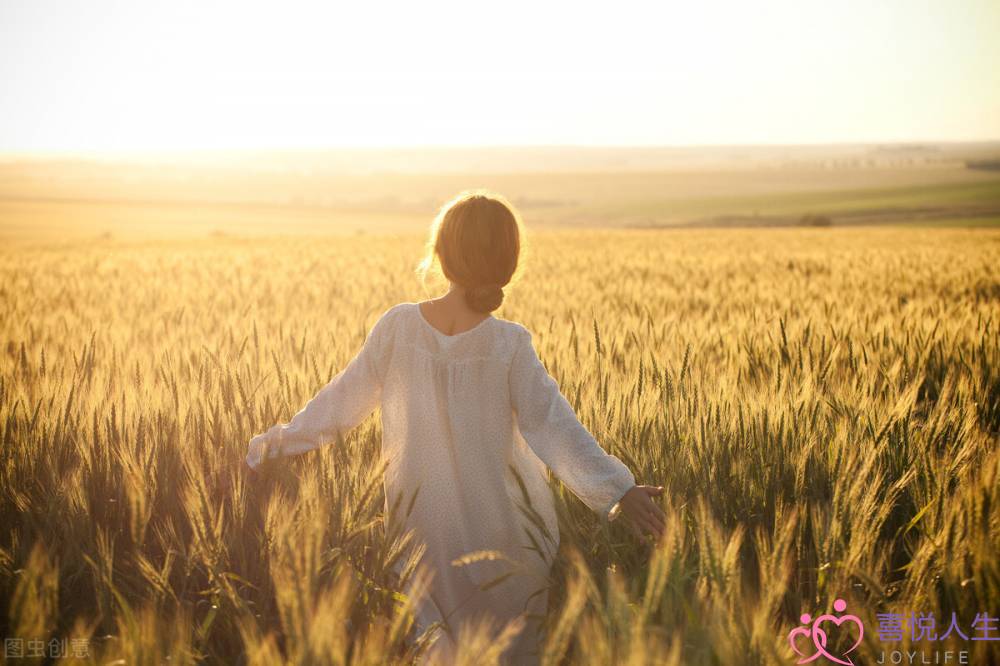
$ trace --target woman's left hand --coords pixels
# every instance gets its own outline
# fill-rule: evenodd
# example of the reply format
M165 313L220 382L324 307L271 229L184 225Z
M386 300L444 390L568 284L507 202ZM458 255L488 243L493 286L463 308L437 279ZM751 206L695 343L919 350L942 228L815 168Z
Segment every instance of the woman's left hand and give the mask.
M245 477L253 479L257 477L257 471L248 464L245 458L241 461L240 468L241 472Z

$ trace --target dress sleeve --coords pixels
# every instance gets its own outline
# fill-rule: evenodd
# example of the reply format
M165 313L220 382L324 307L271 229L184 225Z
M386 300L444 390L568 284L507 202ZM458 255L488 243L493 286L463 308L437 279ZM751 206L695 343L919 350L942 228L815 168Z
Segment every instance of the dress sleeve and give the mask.
M382 316L369 333L360 352L301 409L289 422L277 425L251 439L246 460L250 468L255 468L266 458L297 455L319 447L336 439L357 425L375 409L381 397L381 379L379 369L379 359L384 352L388 313Z
M626 492L636 484L633 474L618 458L605 452L578 419L573 409L539 359L532 343L530 332L521 328L511 367L510 378L510 393L518 427L527 444L564 484L594 511L606 517Z

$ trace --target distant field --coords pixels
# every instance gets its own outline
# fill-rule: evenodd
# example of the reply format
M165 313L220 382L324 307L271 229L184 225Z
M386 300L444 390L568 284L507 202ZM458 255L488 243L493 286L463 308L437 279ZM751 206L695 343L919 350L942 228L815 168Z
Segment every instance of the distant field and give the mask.
M906 153L870 151L859 155L811 153L776 156L766 151L760 154L692 156L656 159L640 153L629 158L615 154L589 158L527 154L518 164L509 155L478 161L411 156L409 164L401 157L355 167L317 157L270 158L232 163L164 163L19 160L0 162L0 236L9 239L98 237L306 234L419 231L425 228L439 205L462 189L484 186L501 192L517 204L529 224L548 227L784 226L818 221L837 225L880 224L994 225L1000 221L1000 171L969 167L966 153Z

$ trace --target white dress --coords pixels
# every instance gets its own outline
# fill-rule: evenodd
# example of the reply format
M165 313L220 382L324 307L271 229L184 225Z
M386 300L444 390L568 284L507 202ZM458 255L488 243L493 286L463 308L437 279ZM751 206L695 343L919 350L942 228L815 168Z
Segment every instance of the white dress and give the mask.
M334 441L380 406L386 474L384 480L387 507L401 507L391 518L402 522L426 549L420 561L433 575L429 596L418 605L418 631L438 621L445 629L437 642L435 655L447 662L463 623L485 618L501 624L521 617L526 623L507 654L513 663L532 663L537 646L538 619L544 615L547 602L546 584L559 538L553 496L547 482L547 468L592 509L605 517L636 480L620 459L606 453L583 426L538 357L528 330L519 324L490 316L470 330L449 337L431 326L416 303L402 303L386 311L371 330L359 354L289 421L251 439L247 462L255 468L265 456L296 455Z

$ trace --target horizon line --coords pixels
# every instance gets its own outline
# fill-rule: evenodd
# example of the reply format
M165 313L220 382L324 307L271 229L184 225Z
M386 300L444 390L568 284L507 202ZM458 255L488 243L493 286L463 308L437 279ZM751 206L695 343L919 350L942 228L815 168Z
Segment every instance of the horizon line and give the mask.
M636 144L632 143L598 144L572 143L451 144L445 143L411 144L330 144L320 145L202 147L163 148L95 149L0 149L0 159L32 157L115 157L149 155L177 155L239 153L315 153L341 151L375 152L380 151L413 151L426 150L449 151L552 149L607 150L727 149L834 148L867 147L908 147L1000 145L1000 137L979 139L939 139L782 142L684 143Z

